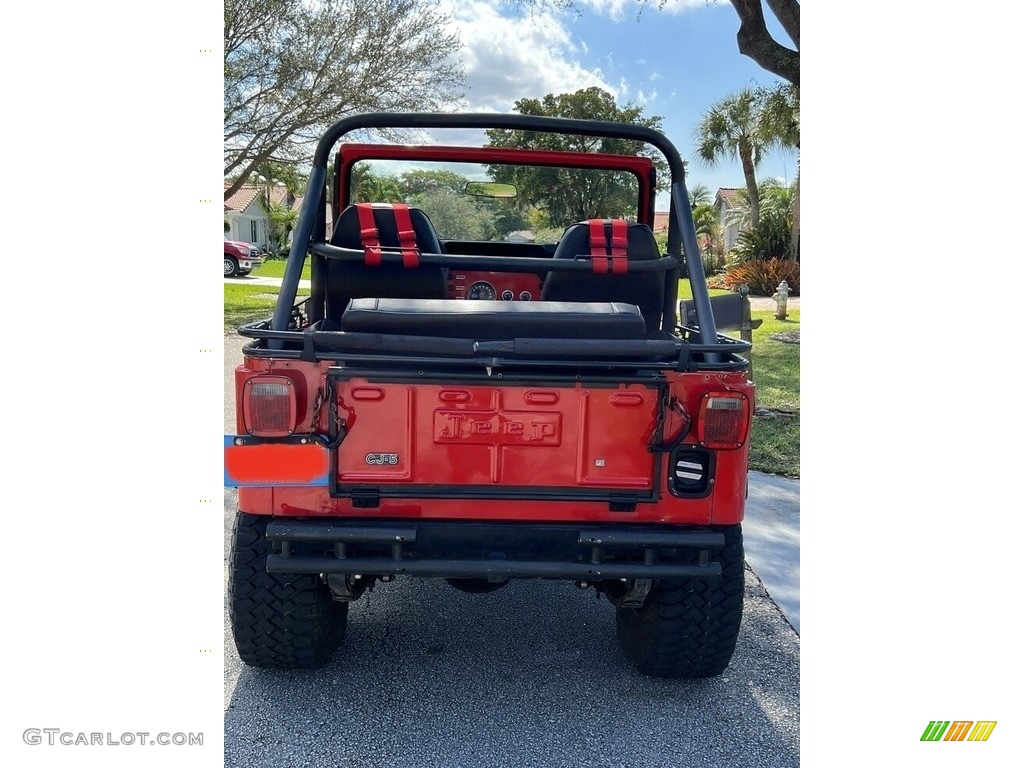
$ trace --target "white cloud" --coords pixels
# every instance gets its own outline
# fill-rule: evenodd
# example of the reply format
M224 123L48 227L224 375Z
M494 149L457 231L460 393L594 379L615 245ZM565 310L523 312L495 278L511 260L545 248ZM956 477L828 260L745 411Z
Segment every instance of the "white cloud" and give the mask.
M706 7L706 0L667 0L659 11L659 0L649 0L645 4L637 0L574 0L576 4L590 10L599 15L618 21L628 18L635 19L638 13L661 13L677 14L692 8Z
M634 101L638 104L646 106L652 102L656 101L658 97L658 93L657 89L647 92L641 88L637 90Z
M546 11L509 19L501 15L497 0L473 0L457 3L445 1L443 8L452 16L452 26L460 35L466 78L466 87L463 108L473 111L511 111L515 101L522 98L540 98L549 93L563 93L593 86L605 88L617 97L624 92L605 81L599 69L586 69L577 59L577 47L561 19Z

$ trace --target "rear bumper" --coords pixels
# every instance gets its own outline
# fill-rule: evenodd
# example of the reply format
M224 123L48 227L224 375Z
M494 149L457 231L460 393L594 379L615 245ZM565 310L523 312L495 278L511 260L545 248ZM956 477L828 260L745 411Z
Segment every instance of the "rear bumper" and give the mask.
M542 578L591 580L699 577L716 579L722 575L717 553L725 546L724 528L638 525L601 525L463 522L459 521L303 520L276 519L267 524L266 534L274 550L267 560L268 572L381 575L406 575L428 577Z

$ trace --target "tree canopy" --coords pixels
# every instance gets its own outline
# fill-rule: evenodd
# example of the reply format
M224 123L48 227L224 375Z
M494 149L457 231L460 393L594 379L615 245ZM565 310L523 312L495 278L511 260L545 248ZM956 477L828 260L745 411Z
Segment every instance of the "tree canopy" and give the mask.
M451 52L458 50L458 37L446 31L446 18L430 0L224 0L224 175L234 179L224 194L226 198L247 181L257 166L269 160L293 164L307 161L325 127L348 114L367 111L434 111L461 95L464 71Z
M638 182L630 173L558 168L495 166L490 169L494 181L514 184L520 191L521 198L539 203L551 226L563 226L595 216L619 217L635 215L638 196ZM571 93L548 94L542 99L521 99L515 103L514 111L527 115L599 120L629 123L661 130L661 116L643 116L643 108L631 103L619 108L611 94L596 86ZM642 142L602 137L565 135L501 129L487 130L489 147L520 148L651 156L658 172L659 186L665 187L667 165L658 151Z

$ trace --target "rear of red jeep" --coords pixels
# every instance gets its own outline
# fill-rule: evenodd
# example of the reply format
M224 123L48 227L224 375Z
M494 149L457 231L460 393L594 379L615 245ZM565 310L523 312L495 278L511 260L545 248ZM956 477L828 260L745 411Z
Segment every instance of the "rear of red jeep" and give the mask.
M323 665L343 639L349 604L377 582L402 577L442 578L463 591L488 592L523 578L565 579L604 594L615 607L618 639L627 657L647 676L698 678L722 673L735 650L743 602L742 522L754 388L747 378L746 344L715 332L678 152L662 134L638 126L513 115L391 115L349 117L331 128L320 142L274 317L239 329L250 341L235 375L238 433L225 438L225 485L239 487L230 576L230 616L239 655L249 665L290 668ZM661 151L671 177L667 248L659 249L653 234L656 164L641 154L343 143L332 158L337 141L352 131L378 128L489 129L623 141ZM443 193L429 186L401 203L374 199L373 176L448 183ZM592 204L558 222L553 203L537 193L538 178L568 188ZM675 309L681 268L689 277L698 322L677 326ZM564 226L554 238L511 228L526 221ZM297 301L300 272L310 259L312 295ZM434 176L401 175L439 163ZM326 169L331 158L337 171L328 196ZM627 196L595 193L620 183ZM466 222L490 222L487 237Z

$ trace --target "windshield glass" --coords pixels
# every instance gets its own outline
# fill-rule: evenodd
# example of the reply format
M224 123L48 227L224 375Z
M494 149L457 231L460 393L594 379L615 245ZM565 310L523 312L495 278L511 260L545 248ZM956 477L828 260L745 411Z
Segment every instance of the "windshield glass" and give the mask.
M575 168L375 159L356 162L352 167L349 199L353 202L401 202L422 210L429 217L441 240L555 243L568 225L592 218L619 218L637 220L640 182L631 172Z

